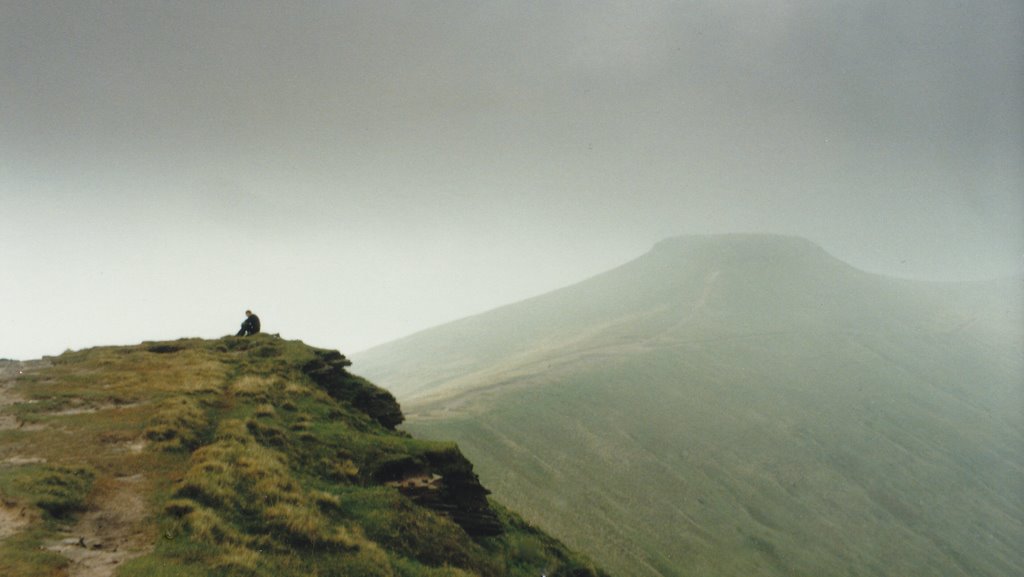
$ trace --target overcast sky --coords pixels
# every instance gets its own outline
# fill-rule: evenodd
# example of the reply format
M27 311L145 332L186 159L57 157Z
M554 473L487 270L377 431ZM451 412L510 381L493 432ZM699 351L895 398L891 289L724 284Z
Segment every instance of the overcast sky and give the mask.
M424 328L563 286L635 258L664 237L698 233L768 231L805 236L856 267L900 276L939 279L1019 275L1024 261L1024 2L1006 1L681 0L676 2L380 1L352 2L0 1L0 358L32 358L87 346L234 333L248 307L262 316L265 330L350 354Z

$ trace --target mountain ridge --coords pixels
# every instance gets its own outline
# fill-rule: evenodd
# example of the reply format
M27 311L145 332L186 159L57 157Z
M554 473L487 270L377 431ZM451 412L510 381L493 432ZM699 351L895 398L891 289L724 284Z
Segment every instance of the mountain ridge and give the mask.
M773 317L779 308L786 307L786 314L815 318L822 305L843 302L839 292L854 290L869 293L871 299L882 304L895 299L899 307L921 308L921 301L949 300L946 294L968 284L976 286L999 286L1010 281L960 283L912 281L865 272L838 260L818 245L800 237L754 234L680 236L663 240L639 258L569 286L419 332L354 355L366 371L408 401L440 384L456 372L469 373L490 366L503 356L530 355L530 350L561 346L566 339L577 339L579 326L607 325L602 329L639 320L662 330L685 327L687 321L710 329L722 322L713 315L727 314L730 322L742 322L742 330L769 332L776 330L780 319ZM828 320L854 326L866 316L873 322L887 322L892 312L878 307L842 309L841 318ZM432 363L420 363L425 373L418 373L401 364L430 358ZM723 301L733 309L741 302L746 303L742 310L715 310L715 303ZM903 295L907 287L927 287L927 294ZM743 280L753 273L765 282L757 284ZM783 292L794 302L782 303L773 300ZM481 329L489 323L503 327L500 331ZM549 328L546 320L556 318L561 326ZM637 279L650 279L653 275L657 280L637 286ZM951 327L963 321L949 320ZM410 375L409 381L398 375ZM791 288L803 285L798 292Z
M351 363L343 354L263 334L214 340L190 339L92 348L28 362L0 361L0 574L27 577L66 575L81 577L272 577L319 575L323 577L526 577L544 573L566 577L608 575L507 509L490 501L471 463L454 443L418 440L394 429L404 417L392 394L347 371Z
M672 575L1008 575L1024 561L1012 543L1024 539L1024 425L1021 414L1024 337L1020 282L935 283L885 277L848 266L807 240L776 236L734 235L670 239L633 261L568 287L431 330L357 356L365 372L394 391L407 410L406 429L429 438L455 438L498 497L615 572L653 577Z

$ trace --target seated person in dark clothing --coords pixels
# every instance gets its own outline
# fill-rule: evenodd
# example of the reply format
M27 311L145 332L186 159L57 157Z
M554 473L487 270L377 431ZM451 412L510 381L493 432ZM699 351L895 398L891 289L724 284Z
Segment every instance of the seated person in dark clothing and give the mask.
M245 312L247 318L243 322L240 329L236 335L237 336L247 336L256 334L260 332L260 321L257 315L254 314L250 309Z

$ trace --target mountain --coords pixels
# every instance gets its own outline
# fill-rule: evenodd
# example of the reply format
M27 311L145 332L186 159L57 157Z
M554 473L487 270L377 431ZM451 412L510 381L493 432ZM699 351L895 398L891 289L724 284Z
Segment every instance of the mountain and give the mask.
M363 372L399 396L409 419L404 428L426 438L455 438L498 499L615 572L636 576L717 575L885 575L1008 576L1024 571L1024 336L1021 279L972 283L928 283L882 277L854 269L804 239L766 234L671 238L634 261L570 287L407 337L355 356Z
M265 334L246 338L192 339L90 349L27 362L0 361L0 575L24 577L214 577L238 576L269 577L412 577L529 576L596 577L608 575L507 509L491 502L468 460L453 443L417 440L394 429L405 418L392 394L347 371L351 362L342 354Z

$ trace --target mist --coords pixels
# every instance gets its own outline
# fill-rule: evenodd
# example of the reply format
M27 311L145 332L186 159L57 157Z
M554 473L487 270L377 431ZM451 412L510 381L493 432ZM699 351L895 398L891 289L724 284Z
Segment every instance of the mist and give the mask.
M497 2L307 2L297 6L271 2L5 2L0 5L0 257L0 357L33 358L71 348L188 336L214 337L234 333L248 308L260 314L267 332L347 351L360 350L435 325L560 287L633 259L666 237L693 233L768 232L805 236L853 266L893 276L947 281L1015 276L1024 271L1024 7L1018 2L746 2L733 3Z

